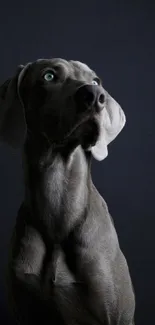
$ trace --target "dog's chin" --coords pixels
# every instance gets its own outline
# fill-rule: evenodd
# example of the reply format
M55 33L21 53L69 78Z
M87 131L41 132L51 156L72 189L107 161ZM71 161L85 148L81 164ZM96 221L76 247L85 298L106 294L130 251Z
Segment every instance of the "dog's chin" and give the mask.
M81 144L84 149L88 149L96 144L97 141L99 137L100 131L99 125L97 120L95 118L91 118L83 125L81 141Z
M64 144L65 146L65 143L71 143L74 141L82 146L83 149L89 149L90 147L95 145L99 137L99 129L100 131L98 120L93 116L92 116L85 119L78 123L71 129L68 132L64 137L62 141Z
M72 123L72 125L66 125L65 129L63 125L61 129L60 127L60 132L52 132L53 127L48 124L44 130L41 131L42 135L46 140L48 145L51 146L63 146L63 147L70 144L72 145L74 143L78 145L79 144L84 148L82 149L87 149L95 145L98 139L99 135L99 124L95 114L90 114L86 116L84 116L80 119L77 119L76 123Z

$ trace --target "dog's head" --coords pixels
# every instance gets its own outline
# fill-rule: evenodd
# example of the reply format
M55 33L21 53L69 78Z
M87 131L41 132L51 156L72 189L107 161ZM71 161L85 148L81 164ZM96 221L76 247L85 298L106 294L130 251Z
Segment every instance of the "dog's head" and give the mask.
M7 80L0 88L0 136L1 140L6 142L13 147L18 147L23 144L27 136L27 128L33 136L41 135L47 138L50 143L61 143L67 139L71 138L76 133L79 137L79 142L84 149L91 150L94 157L99 160L104 159L107 155L107 146L118 134L124 126L126 121L124 113L119 105L103 88L99 76L86 65L77 61L68 61L61 59L54 59L48 60L42 59L24 66L19 66L15 76Z

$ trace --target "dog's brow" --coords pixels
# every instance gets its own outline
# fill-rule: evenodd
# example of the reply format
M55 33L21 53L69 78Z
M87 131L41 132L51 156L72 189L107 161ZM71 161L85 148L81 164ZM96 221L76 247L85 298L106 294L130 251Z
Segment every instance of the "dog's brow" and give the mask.
M78 77L84 77L93 78L98 77L95 72L96 71L94 71L87 65L86 64L79 61L74 61L72 60L68 62L71 64L71 65L75 75Z
M54 63L51 65L54 69L58 70L62 70L60 69L64 70L68 70L68 67L66 66L62 63Z
M67 77L68 74L69 76L69 66L67 61L62 61L64 60L58 61L60 60L54 60L50 65L52 66L50 67L56 70L56 71L61 72L61 71L65 73Z
M67 69L68 67L68 62L66 60L62 59L57 59L53 58L55 59L40 59L35 62L35 64L39 64L40 68L40 69L44 68L48 68L51 69L49 68L53 69L52 68L56 70L61 70L59 69L65 70L69 70Z

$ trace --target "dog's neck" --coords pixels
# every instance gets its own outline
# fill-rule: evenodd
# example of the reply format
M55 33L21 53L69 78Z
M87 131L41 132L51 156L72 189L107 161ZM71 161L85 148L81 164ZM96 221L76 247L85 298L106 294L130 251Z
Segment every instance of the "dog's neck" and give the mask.
M26 180L25 200L32 208L32 210L37 210L40 214L44 209L44 214L50 215L55 220L62 218L61 224L64 224L70 228L72 223L74 223L82 215L87 204L88 188L88 183L91 179L90 168L91 155L89 152L85 152L79 144L75 143L68 143L68 147L58 146L53 146L49 147L42 143L36 145L35 141L28 141L25 143L24 160L26 168L25 173L26 173L25 182ZM68 220L64 220L65 217Z
M74 153L77 148L80 147L84 155L88 165L88 169L90 169L91 161L91 155L90 151L86 150L84 150L80 144L79 140L77 138L73 138L68 140L56 143L50 143L48 139L42 136L38 137L32 136L28 137L27 138L24 147L23 155L27 165L32 169L37 172L42 173L46 169L50 167L57 156L61 157L62 161L66 164L72 160L73 160Z

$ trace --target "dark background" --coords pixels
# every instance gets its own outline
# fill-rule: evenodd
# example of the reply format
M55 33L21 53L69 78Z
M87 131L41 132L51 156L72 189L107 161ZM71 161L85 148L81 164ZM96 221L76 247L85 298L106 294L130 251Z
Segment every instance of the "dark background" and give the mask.
M6 1L0 4L0 82L2 82L15 72L18 64L23 64L38 58L60 57L81 60L97 71L103 80L104 86L121 105L126 113L127 121L126 127L118 137L109 147L109 157L100 163L93 161L93 177L95 184L108 203L109 209L114 219L122 250L127 258L136 294L136 325L148 325L155 324L155 239L154 232L155 222L154 195L155 173L155 155L154 151L155 135L155 109L154 100L155 92L154 88L155 82L155 4L151 1L125 1L119 2L115 0L97 1L86 0L80 1L45 1L40 2L32 1L19 1ZM14 223L23 195L23 187L21 161L21 153L2 145L0 149L0 249L0 320L2 324L12 323L8 314L5 293L4 277L8 245Z

